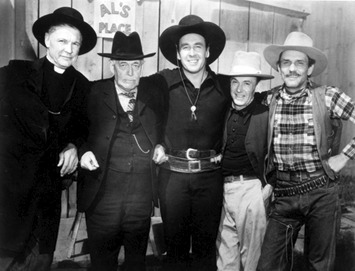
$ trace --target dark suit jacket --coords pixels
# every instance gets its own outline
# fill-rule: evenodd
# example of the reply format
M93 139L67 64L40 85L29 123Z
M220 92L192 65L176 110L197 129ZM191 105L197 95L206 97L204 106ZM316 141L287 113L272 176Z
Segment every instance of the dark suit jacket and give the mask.
M89 82L83 75L71 67L66 71L74 74L76 78L71 86L72 92L70 96L58 117L58 129L55 133L50 128L48 109L41 100L44 77L44 58L34 61L11 61L9 65L0 69L0 206L0 249L22 251L29 239L35 223L39 223L36 234L40 239L40 251L54 251L56 242L60 219L61 187L57 165L59 159L58 155L68 143L78 144L77 139L86 125L80 120L85 120L83 116L84 94L89 88Z
M86 211L94 200L101 185L108 165L108 159L111 143L117 122L120 120L118 116L116 101L116 91L113 78L95 81L88 99L88 106L89 131L87 141L80 150L80 157L87 151L93 152L99 164L99 169L91 172L87 170L81 170L79 175L78 192L78 211ZM138 109L138 114L140 121L153 149L157 143L161 143L162 139L162 124L164 117L164 105L162 90L162 86L157 86L152 79L142 77L140 80L136 102L136 106ZM157 207L157 194L156 167L151 159L151 167L153 194L154 203ZM150 154L153 155L153 150Z

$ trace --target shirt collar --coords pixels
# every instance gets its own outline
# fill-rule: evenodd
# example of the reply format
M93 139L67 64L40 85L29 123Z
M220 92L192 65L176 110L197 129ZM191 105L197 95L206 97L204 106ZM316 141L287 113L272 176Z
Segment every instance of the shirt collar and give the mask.
M279 91L279 93L278 97L283 99L286 103L291 103L302 97L306 96L307 97L311 97L311 94L310 89L314 88L313 87L313 83L308 79L306 85L302 91L294 95L291 95L287 93L285 84L282 85Z
M168 78L169 86L170 87L174 85L182 83L182 78L185 82L190 82L183 71L182 67L181 70L181 74L183 78L180 77L179 73L180 73L178 69L180 69L181 68L177 68L173 70L174 72L174 74L172 76ZM223 93L222 92L220 85L216 76L209 66L206 66L207 77L206 78L204 81L212 80L213 84L219 92Z
M127 91L126 91L119 87L115 80L114 79L115 88L118 95L122 94L123 93L127 93ZM131 92L129 93L134 93L134 97L138 96L137 95L137 88L134 89L128 92Z
M234 112L241 115L243 118L243 123L245 124L251 116L253 111L254 111L254 107L256 106L256 101L254 98L253 101L247 106L241 110L234 109L233 102L231 108L231 112Z

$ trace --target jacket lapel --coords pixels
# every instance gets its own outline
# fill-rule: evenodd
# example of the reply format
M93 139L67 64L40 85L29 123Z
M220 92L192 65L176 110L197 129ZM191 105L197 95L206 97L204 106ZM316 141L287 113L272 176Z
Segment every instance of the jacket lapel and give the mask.
M148 102L151 97L151 95L148 95L148 93L149 89L140 86L139 84L138 90L136 102L137 110L138 108L138 115L140 115L140 114L145 107L147 106Z
M106 86L104 90L103 90L105 95L104 100L105 104L114 112L117 113L116 96L115 98L116 92L116 91L114 83L114 78L111 78L111 80L108 80Z
M32 70L29 76L27 81L27 85L29 90L35 93L40 97L41 97L42 88L43 78L43 72L44 58L41 58L41 59L34 61L32 66Z

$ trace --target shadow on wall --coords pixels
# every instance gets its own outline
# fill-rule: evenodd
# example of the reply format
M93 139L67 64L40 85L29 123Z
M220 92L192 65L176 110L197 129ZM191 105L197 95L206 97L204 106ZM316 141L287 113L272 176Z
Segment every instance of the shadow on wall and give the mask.
M32 35L31 28L32 26L28 28L29 33L26 32L26 1L15 1L5 0L0 2L0 37L4 37L0 39L0 47L4 53L0 54L0 67L7 65L10 60L15 59L33 60L37 58L36 50L37 46L37 42L33 47L29 35ZM12 5L15 4L16 8Z

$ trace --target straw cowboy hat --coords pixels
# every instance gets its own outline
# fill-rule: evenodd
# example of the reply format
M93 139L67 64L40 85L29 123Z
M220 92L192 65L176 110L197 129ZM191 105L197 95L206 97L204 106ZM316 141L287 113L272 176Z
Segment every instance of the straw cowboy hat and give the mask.
M190 33L194 33L199 34L205 38L206 44L209 48L210 55L206 62L209 64L213 63L219 56L222 52L224 48L226 41L226 37L223 30L217 25L211 22L206 22L198 16L194 15L187 15L181 19L178 25L172 26L166 29L161 35L159 41L159 45L162 53L173 65L178 65L177 54L177 47L179 43L180 38L185 35Z
M141 42L138 32L133 32L127 36L123 33L118 30L115 34L113 41L111 53L97 53L101 56L106 57L117 60L137 60L145 58L150 57L157 53L152 53L145 55L143 54Z
M313 41L310 37L305 34L301 32L291 32L287 37L283 45L271 45L265 48L264 52L264 56L266 60L272 67L274 69L278 72L278 67L277 63L282 52L289 50L299 51L304 53L311 59L315 60L314 69L311 75L312 77L320 74L324 71L327 66L328 60L326 55L321 51L313 46Z
M221 74L223 75L233 77L256 77L260 79L261 80L266 80L274 78L274 76L267 74L262 74L261 69L261 55L255 52L236 51L234 55L233 61L232 63L230 72L227 74Z
M56 25L65 24L71 25L77 28L80 32L82 36L82 43L79 51L79 55L85 54L94 48L96 44L97 40L97 36L93 28L89 24L85 22L81 13L75 9L68 7L62 7L57 9L52 13L44 16L38 19L33 25L32 30L34 35L39 42L45 47L45 35L51 27Z

